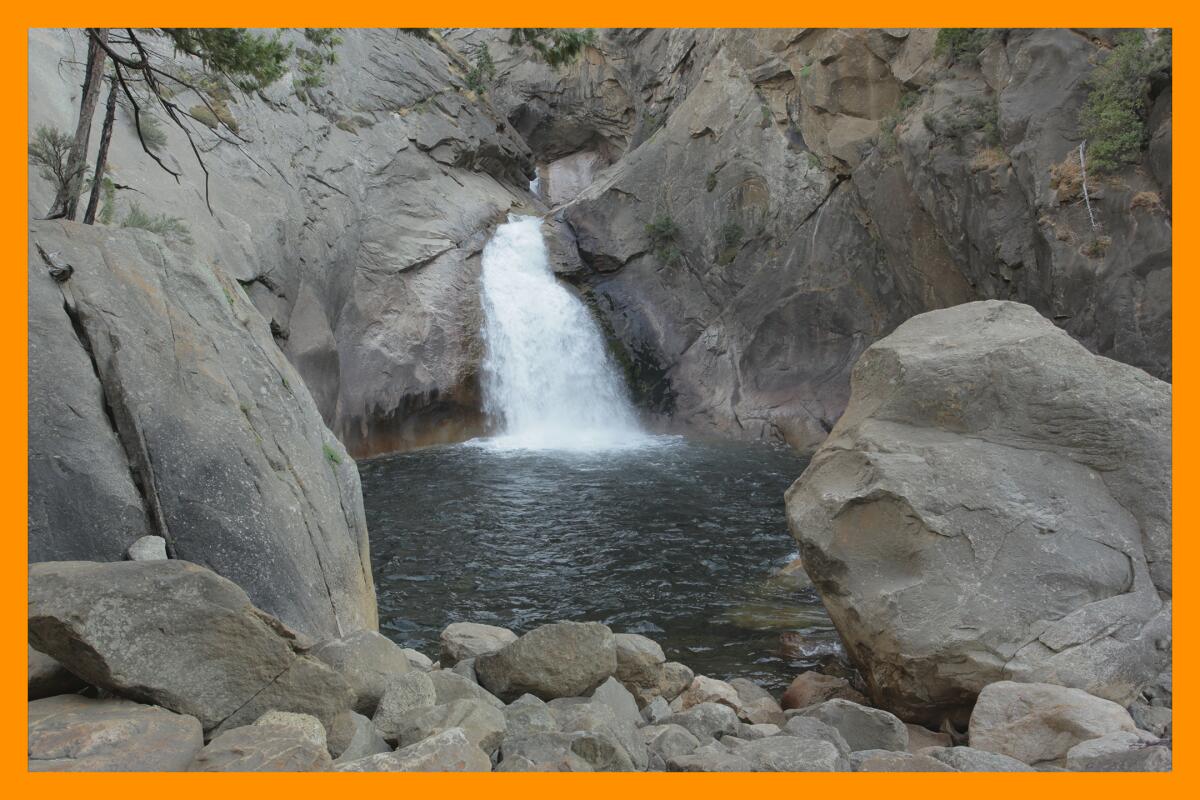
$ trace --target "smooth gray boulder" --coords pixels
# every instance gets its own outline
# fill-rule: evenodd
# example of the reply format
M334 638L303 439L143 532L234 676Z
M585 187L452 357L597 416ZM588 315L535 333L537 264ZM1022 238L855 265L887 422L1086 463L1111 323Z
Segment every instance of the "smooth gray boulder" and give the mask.
M781 730L781 734L802 738L819 739L832 743L844 757L850 755L852 748L838 729L815 717L797 715L788 720Z
M635 768L621 745L603 732L573 732L537 732L518 737L506 737L501 746L498 771L579 772L606 771L631 771Z
M1125 709L1111 701L1091 695L1081 690L1049 684L1029 684L1004 681L988 685L980 694L970 719L969 740L972 748L1003 754L1034 766L1063 759L1076 745L1114 733L1136 731L1133 720Z
M585 695L615 673L617 668L615 640L610 629L601 623L561 622L538 627L493 653L483 654L476 659L475 668L481 685L502 700L511 700L527 692L546 700L563 697L576 697Z
M778 735L782 733L782 729L779 725L772 723L746 723L742 722L739 726L737 737L747 741L751 741L772 736Z
M732 750L733 755L751 762L755 771L766 772L835 772L850 771L851 765L834 744L827 741L789 736L773 736L735 745Z
M373 715L383 695L397 678L409 672L412 668L409 660L402 649L386 637L373 630L359 630L343 638L328 640L319 644L311 650L311 655L329 665L350 685L355 695L354 711L367 716Z
M561 698L550 701L547 705L562 732L581 732L599 735L617 744L629 761L633 769L641 770L646 768L648 761L648 753L638 730L640 719L625 711L618 710L602 699L584 698ZM598 760L583 754L595 768Z
M649 725L642 728L640 733L645 743L652 762L656 757L663 762L664 770L666 761L676 756L685 755L695 751L700 745L699 739L682 726L670 723L661 725Z
M1032 767L1011 757L971 747L957 746L953 747L928 747L920 753L936 759L961 772L1030 772L1035 771Z
M406 747L450 729L461 729L471 743L489 755L498 748L506 730L506 717L502 711L480 700L466 699L454 701L448 704L414 709L397 720L394 734L389 730L380 729L386 739L396 741L400 747Z
M742 701L736 689L727 682L701 675L696 675L686 690L677 697L681 711L702 703L718 703L730 707L741 716L743 711Z
M1153 745L1159 744L1159 737L1142 730L1126 731L1122 730L1080 743L1070 748L1066 755L1066 768L1073 771L1088 771L1092 763L1113 756L1121 756L1132 751L1141 750Z
M616 677L610 677L592 692L591 701L603 703L609 706L617 717L634 725L639 725L644 721L639 711L634 697Z
M673 756L666 760L666 770L672 772L756 772L755 764L748 759L729 751L715 741L698 748L691 753Z
M452 728L440 732L421 741L393 752L373 755L356 760L334 765L334 770L341 772L490 772L492 764L488 756L470 741L462 729Z
M504 702L473 681L449 670L433 670L427 674L434 687L437 705L443 705L460 699L477 699L499 708L504 708Z
M147 533L164 537L174 558L203 564L242 587L256 605L314 640L377 627L377 612L357 466L326 426L300 375L278 348L267 324L223 265L148 231L35 220L29 228L31 263L41 261L37 246L75 268L71 278L54 289L60 297L44 311L62 316L71 342L89 358L115 433L125 464L89 463L77 446L64 450L82 461L62 474L38 468L31 474L31 503L37 514L31 555L36 559L123 559L127 545ZM73 494L79 484L97 501L97 516L111 522L134 513L116 493L113 477L68 481L72 470L135 473L147 522L118 528L122 546L40 542L42 508L48 520L78 513L55 497ZM48 536L90 537L91 523ZM49 437L59 442L66 430Z
M889 712L861 705L842 699L833 699L803 710L799 715L813 718L830 726L840 733L852 751L875 750L906 751L908 743L908 732L903 722Z
M307 772L327 771L332 768L332 761L323 739L319 743L301 726L289 723L277 724L268 721L227 730L212 739L196 757L190 768L194 772Z
M329 730L338 714L350 709L354 695L346 682L325 664L302 653L303 645L283 624L253 606L240 587L206 569L182 560L135 562L49 562L29 565L28 619L30 644L55 658L90 684L129 698L198 717L206 732L248 725L266 711L277 710L314 714Z
M28 699L32 700L57 695L73 693L85 687L85 682L69 671L55 659L28 646Z
M682 726L703 742L729 735L736 735L739 723L736 713L726 705L714 703L702 703L684 711L676 713L667 718L665 722Z
M76 695L62 695L31 701L28 706L28 771L144 772L185 771L204 745L202 728L197 718L118 698L94 699Z
M665 721L667 717L674 713L671 709L668 702L662 696L657 696L643 707L640 713L644 722L652 725Z
M408 661L411 667L425 671L429 671L434 668L434 664L433 660L416 650L409 648L402 648L402 652Z
M544 701L530 694L526 694L504 707L503 711L506 723L506 737L520 738L533 733L558 731L558 722Z
M767 724L784 725L786 718L780 704L771 693L746 678L734 678L727 682L737 693L740 703L739 717L752 724Z
M948 764L927 755L885 750L864 750L851 753L850 761L854 771L861 772L952 772L957 771Z
M495 652L517 639L517 635L510 630L496 626L467 622L459 622L448 625L440 634L440 662L443 668L451 667L463 660L476 658L481 655Z
M801 709L832 699L839 698L861 703L866 701L857 691L853 689L845 678L828 675L814 671L805 671L795 677L785 691L781 699L781 706L784 710Z
M330 741L330 753L334 760L335 765L346 763L377 754L393 752L391 746L386 742L370 719L354 712L351 712L339 721L339 727L344 724L348 729L348 734L342 735L344 740L336 748L332 739Z
M162 536L148 535L139 538L130 545L125 556L130 560L138 561L153 560L164 560L168 558L166 541Z
M328 748L327 733L320 720L310 715L272 710L259 717L253 724L257 726L269 726L289 729L297 735L321 747Z
M806 566L852 658L866 676L875 703L910 721L936 725L949 715L960 727L980 689L1002 679L1061 683L1126 704L1170 659L1171 471L1171 387L1138 369L1093 355L1029 306L986 300L915 316L866 350L855 366L850 404L787 498L789 521Z
M1144 747L1102 754L1084 759L1077 759L1072 766L1069 762L1069 768L1076 771L1097 772L1170 772L1173 768L1172 750L1164 746L1149 745Z
M401 731L409 718L418 711L435 706L438 702L436 691L429 674L417 670L413 670L393 679L375 709L372 722L386 740L393 743L399 740Z
M664 652L659 644L646 636L628 633L615 633L617 665L616 676L640 701L642 707L659 693L666 661Z

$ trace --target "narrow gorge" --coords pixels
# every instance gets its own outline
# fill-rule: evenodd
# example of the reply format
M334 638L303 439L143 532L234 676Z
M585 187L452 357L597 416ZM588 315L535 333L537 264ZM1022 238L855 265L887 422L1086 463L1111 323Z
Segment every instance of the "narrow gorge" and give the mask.
M39 771L1170 771L1172 742L1172 35L1170 29L678 29L31 29L29 33L28 352L29 770Z

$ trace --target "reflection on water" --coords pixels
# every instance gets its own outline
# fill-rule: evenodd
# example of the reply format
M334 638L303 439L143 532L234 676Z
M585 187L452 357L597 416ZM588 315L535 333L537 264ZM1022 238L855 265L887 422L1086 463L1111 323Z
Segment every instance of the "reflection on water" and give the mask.
M360 464L383 632L395 641L436 657L438 632L452 621L472 621L501 625L521 633L543 623L566 619L603 621L616 631L645 633L660 642L670 657L716 678L748 677L779 689L797 672L839 652L836 635L802 571L780 572L797 554L786 527L782 494L806 463L791 450L758 444L701 442L656 436L644 447L593 452L502 449L470 443L386 456Z

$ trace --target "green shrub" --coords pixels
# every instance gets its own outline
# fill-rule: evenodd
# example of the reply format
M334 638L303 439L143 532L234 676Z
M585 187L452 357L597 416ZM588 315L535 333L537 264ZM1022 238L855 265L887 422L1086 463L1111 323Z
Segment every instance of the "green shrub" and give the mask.
M33 139L28 146L28 162L38 167L40 176L53 184L56 194L66 189L69 179L67 173L67 163L73 139L64 132L56 128L42 125L37 128Z
M129 211L125 218L120 223L121 227L143 229L168 238L174 238L186 244L192 244L189 227L180 218L162 214L156 216L144 212L137 203L131 203Z
M475 63L466 76L466 83L468 88L477 93L483 93L495 78L496 74L496 68L488 47L485 43L477 52Z
M336 465L342 464L343 460L336 450L328 444L323 444L323 451L326 458L332 463Z
M977 64L979 53L986 47L990 40L992 32L988 29L944 28L939 30L935 43L935 54L940 55L947 55L951 63L960 63Z
M1168 35L1151 46L1141 31L1131 31L1119 36L1118 43L1088 78L1089 92L1079 116L1081 135L1086 140L1089 165L1096 173L1111 172L1138 161L1148 139L1147 121L1151 80L1153 74L1170 70L1171 39Z
M644 227L650 240L652 249L655 255L662 263L672 265L676 264L680 261L682 254L677 243L679 229L669 215L661 214Z

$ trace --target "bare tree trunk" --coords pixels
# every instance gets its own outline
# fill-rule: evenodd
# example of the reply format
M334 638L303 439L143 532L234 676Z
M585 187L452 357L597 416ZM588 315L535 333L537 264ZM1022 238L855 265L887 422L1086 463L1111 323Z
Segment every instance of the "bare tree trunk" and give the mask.
M48 217L75 220L86 164L86 158L92 121L103 76L106 54L97 41L107 43L108 29L89 29L88 44L88 61L82 91L79 118L67 165L67 180L58 193Z
M110 88L107 101L106 110L89 200L83 220L83 224L94 224L99 203L103 188L107 157L116 111L118 86L114 75L110 80Z

